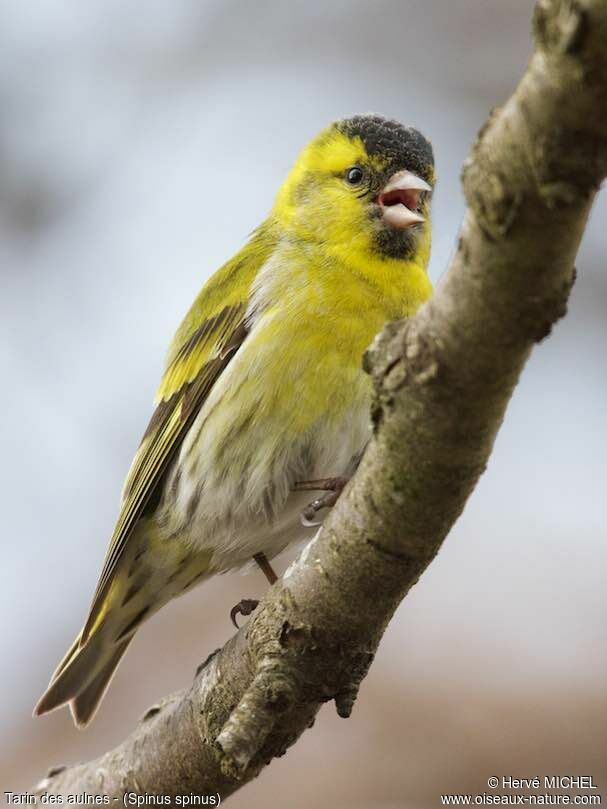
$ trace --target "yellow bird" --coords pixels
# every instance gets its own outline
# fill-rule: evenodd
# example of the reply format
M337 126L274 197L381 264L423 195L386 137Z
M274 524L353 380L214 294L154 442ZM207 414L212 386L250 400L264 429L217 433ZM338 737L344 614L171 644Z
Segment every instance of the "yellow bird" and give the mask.
M117 666L139 626L166 603L208 577L256 560L272 582L275 578L268 560L310 532L308 517L336 500L342 484L354 471L370 435L371 381L361 368L361 356L385 322L411 315L432 293L427 271L431 237L429 207L434 181L432 145L416 130L375 115L361 115L333 123L305 147L280 189L271 212L246 245L206 283L181 324L170 348L153 415L127 477L117 522L86 624L55 672L34 713L43 714L68 702L77 726L90 722ZM330 492L306 508L312 487Z

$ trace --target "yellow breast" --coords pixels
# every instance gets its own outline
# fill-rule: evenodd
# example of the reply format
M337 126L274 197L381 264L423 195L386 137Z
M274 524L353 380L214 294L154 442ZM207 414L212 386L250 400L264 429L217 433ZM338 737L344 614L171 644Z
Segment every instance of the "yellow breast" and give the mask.
M353 262L346 262L318 247L294 242L278 250L258 275L252 289L251 317L253 329L250 348L258 373L263 377L268 409L297 435L320 417L327 419L339 418L362 398L368 401L371 382L362 370L362 354L386 322L412 314L431 293L431 285L424 270L417 264L391 260L378 262L377 273L372 275L372 268L367 263L363 274ZM255 374L247 382L253 389L260 381Z

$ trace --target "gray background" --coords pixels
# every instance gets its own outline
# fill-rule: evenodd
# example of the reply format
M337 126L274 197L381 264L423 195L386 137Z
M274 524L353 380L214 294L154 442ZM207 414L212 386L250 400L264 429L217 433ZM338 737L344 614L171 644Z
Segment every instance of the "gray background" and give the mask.
M2 375L2 670L0 790L24 788L44 774L46 767L92 756L120 740L153 700L189 682L196 665L229 636L228 610L239 598L264 592L261 575L221 577L167 608L139 633L93 725L84 734L74 730L66 710L36 721L29 714L56 663L84 620L114 520L121 484L149 414L166 346L177 323L205 278L234 253L265 214L298 149L331 119L358 112L377 111L420 127L435 143L439 180L434 211L435 235L431 274L436 281L449 261L463 209L458 170L491 106L504 102L525 66L530 49L530 0L425 0L362 2L203 0L51 0L41 3L1 0L0 5L0 351ZM329 705L298 746L231 802L232 807L346 808L438 807L441 792L484 792L489 775L591 774L606 787L605 499L607 302L605 196L595 209L578 261L579 275L568 316L533 354L512 403L485 476L437 560L402 605L390 626L351 720L343 723Z

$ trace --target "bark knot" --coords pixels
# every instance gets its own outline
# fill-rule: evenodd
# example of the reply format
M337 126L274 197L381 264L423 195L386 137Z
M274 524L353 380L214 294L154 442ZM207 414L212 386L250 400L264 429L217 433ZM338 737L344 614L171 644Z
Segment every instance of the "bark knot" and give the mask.
M578 0L539 0L536 6L533 21L533 29L538 45L545 50L563 54L573 54L581 50L588 30L587 13Z
M555 323L566 314L569 296L575 281L577 272L575 266L569 275L552 291L544 296L531 299L527 308L521 313L520 322L523 333L527 334L534 342L540 342L550 334Z
M465 162L462 173L462 180L466 198L476 217L478 224L486 235L492 240L502 239L508 234L516 220L523 202L523 194L519 187L499 170L491 167L488 158L484 153L481 138L473 149L473 155Z

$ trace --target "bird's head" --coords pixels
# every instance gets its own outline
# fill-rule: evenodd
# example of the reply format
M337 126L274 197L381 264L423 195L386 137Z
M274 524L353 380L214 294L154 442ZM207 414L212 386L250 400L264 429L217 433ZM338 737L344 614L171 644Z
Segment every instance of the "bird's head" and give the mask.
M336 122L319 134L302 152L278 194L273 213L278 223L291 237L321 243L333 254L357 263L371 260L410 261L425 267L429 258L430 240L429 208L434 182L434 165L432 148L428 140L415 129L376 115L361 115Z

